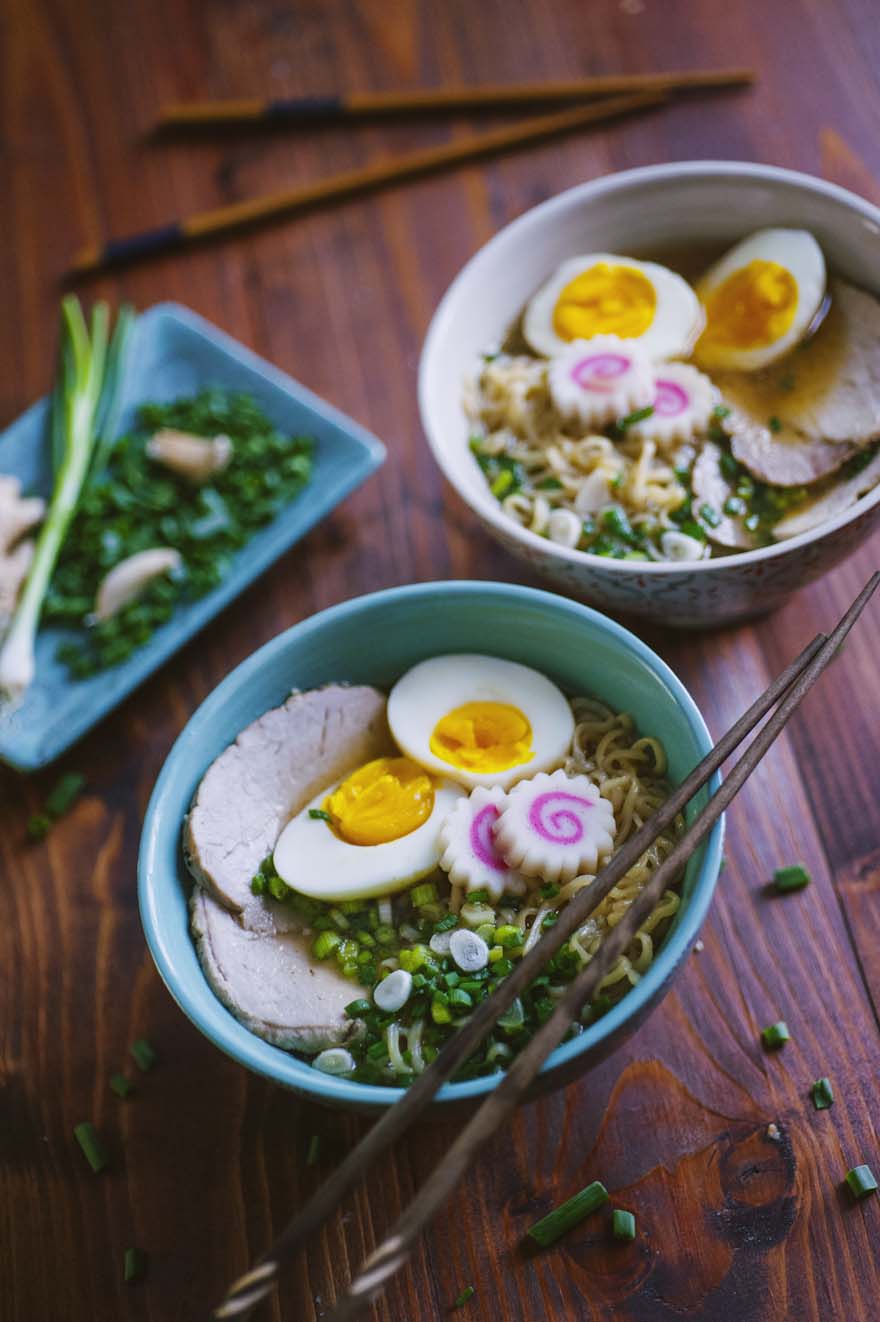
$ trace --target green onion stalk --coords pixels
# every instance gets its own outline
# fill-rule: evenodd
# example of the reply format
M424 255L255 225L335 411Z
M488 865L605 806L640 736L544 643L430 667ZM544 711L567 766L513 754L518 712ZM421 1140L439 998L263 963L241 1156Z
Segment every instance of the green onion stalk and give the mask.
M34 679L36 635L42 608L57 560L84 490L90 479L106 464L116 422L128 339L134 317L131 308L121 308L112 342L109 337L110 313L105 301L94 306L88 327L77 297L68 296L62 301L58 374L52 400L51 444L54 484L46 516L40 531L31 565L0 653L0 699L18 702Z

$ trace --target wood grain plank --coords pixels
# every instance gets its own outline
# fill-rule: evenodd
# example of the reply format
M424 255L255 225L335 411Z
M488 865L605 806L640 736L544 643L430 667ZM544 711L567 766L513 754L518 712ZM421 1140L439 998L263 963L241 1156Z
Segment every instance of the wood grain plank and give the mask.
M559 189L605 171L656 160L731 155L821 171L866 194L880 171L877 23L866 1L716 4L713 0L541 0L354 3L349 0L227 0L3 1L0 5L0 160L4 169L5 243L1 245L0 422L10 419L49 383L59 273L79 244L407 149L480 131L482 120L383 125L161 146L144 137L161 102L200 96L259 95L522 79L706 64L754 63L762 77L755 93L692 104L378 196L103 280L89 290L146 304L172 296L187 302L374 428L389 444L388 466L70 754L60 769L87 768L90 790L42 847L25 843L22 825L55 777L0 774L0 880L8 915L0 938L0 1234L0 1319L161 1322L199 1316L362 1132L364 1119L322 1111L243 1073L190 1028L163 988L144 949L133 890L141 814L167 750L195 706L230 668L279 629L334 601L395 583L451 576L533 581L482 532L436 472L421 435L414 393L418 348L434 305L459 267L498 226ZM850 1209L836 1189L848 1164L880 1160L876 1127L878 933L878 630L876 613L866 619L731 815L727 865L703 940L660 1009L625 1046L578 1084L521 1110L373 1314L378 1322L442 1318L465 1283L478 1286L465 1317L786 1322L789 1318L868 1317L878 1288L876 1200ZM877 561L876 543L757 625L697 638L641 629L689 685L717 732L818 627L826 627ZM357 1192L293 1269L264 1317L315 1321L450 1143L456 1120L444 1117L401 1144L376 1178ZM640 1238L630 1249L610 1244L600 1218L546 1254L529 1255L518 1242L532 1219L597 1176L639 1217ZM155 1040L163 1060L124 1105L105 1086L137 1034ZM71 1126L88 1115L103 1127L115 1161L111 1172L93 1178L72 1142ZM798 856L812 868L814 886L787 900L769 900L762 889L773 868ZM150 1279L132 1290L121 1283L121 1256L130 1242L151 1253ZM794 1039L777 1057L760 1051L759 1028L783 1015ZM833 1077L839 1100L831 1112L814 1113L805 1090L822 1073ZM318 1166L303 1164L310 1134L322 1136Z

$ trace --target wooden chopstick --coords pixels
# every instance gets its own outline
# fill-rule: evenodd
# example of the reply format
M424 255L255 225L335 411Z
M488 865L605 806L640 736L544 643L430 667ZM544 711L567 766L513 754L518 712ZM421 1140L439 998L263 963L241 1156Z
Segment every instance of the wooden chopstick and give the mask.
M440 88L323 96L304 96L275 99L242 99L172 104L162 107L156 126L162 129L199 128L248 124L308 123L320 120L508 109L593 99L614 94L637 92L680 92L750 85L755 80L754 70L744 68L605 75L569 81L486 85L475 87Z
M583 922L656 837L677 815L802 674L827 642L821 634L772 682L658 810L615 855L589 888L583 890L562 910L557 921L445 1047L430 1068L417 1078L319 1189L313 1198L297 1213L255 1267L232 1286L215 1317L243 1316L270 1291L282 1262L296 1252L365 1173L369 1166L424 1110L438 1090L480 1043L506 1008ZM869 589L876 587L876 575Z
M541 141L587 125L603 123L619 117L662 105L667 97L661 92L620 96L551 115L537 116L466 141L456 141L337 174L310 184L300 185L261 197L227 205L155 228L82 249L73 260L69 274L81 275L249 227L275 217L303 211L314 206L365 193L395 182L411 179L490 155Z
M327 1314L327 1322L354 1322L406 1261L417 1237L454 1188L482 1145L505 1123L548 1056L561 1042L570 1026L651 913L667 885L672 882L785 727L793 712L830 662L880 583L880 570L873 575L838 624L783 695L777 709L758 734L717 792L659 867L618 924L606 936L593 959L564 992L550 1018L529 1041L434 1170L378 1249L370 1255L338 1304Z

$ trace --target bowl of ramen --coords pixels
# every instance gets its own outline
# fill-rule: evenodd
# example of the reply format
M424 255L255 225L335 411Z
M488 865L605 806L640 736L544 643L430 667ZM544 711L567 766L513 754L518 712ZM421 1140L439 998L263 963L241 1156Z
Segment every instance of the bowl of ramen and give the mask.
M419 393L423 424L436 460L452 485L497 540L561 587L604 607L687 627L700 627L763 614L834 565L870 534L880 518L880 284L876 269L880 211L866 200L821 180L769 166L720 162L695 162L631 170L573 188L521 216L481 249L454 281L433 317L420 362Z
M229 675L194 714L166 760L146 812L139 863L139 904L150 953L174 998L200 1031L245 1067L328 1104L370 1109L391 1104L617 849L712 746L708 731L690 695L666 665L632 634L594 611L557 595L512 585L455 581L394 589L345 602L293 627L262 648ZM663 996L699 932L720 870L723 830L720 822L662 900L536 1081L538 1092L558 1086L605 1056L639 1025ZM668 853L684 824L679 822L641 858L439 1095L439 1103L474 1100L490 1090ZM693 803L698 811L716 782Z

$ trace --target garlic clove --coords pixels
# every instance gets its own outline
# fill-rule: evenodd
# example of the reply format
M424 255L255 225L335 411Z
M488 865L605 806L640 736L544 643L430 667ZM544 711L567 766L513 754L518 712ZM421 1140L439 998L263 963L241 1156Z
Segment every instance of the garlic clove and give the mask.
M45 514L46 504L42 497L21 497L21 485L18 479L10 475L0 475L0 556L10 550L24 534L41 522Z
M166 573L181 568L182 558L177 550L170 548L152 548L134 554L112 568L100 583L96 596L94 622L100 622L110 618L141 595L154 579Z
M228 435L222 434L212 437L204 437L171 429L161 429L147 441L146 452L149 458L196 484L200 484L227 467L233 455L233 442Z

